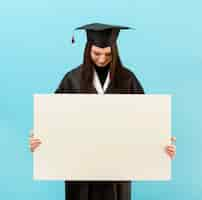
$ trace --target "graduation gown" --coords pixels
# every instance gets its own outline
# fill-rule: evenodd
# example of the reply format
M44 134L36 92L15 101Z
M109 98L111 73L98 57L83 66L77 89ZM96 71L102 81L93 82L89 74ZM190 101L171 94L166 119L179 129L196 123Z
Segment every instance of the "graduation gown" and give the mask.
M66 200L131 200L131 181L75 181L69 180L71 181L65 181L65 194ZM81 89L81 66L79 66L66 73L66 74L60 83L59 86L55 92L56 93L100 93L113 94L111 93L118 94L144 94L144 91L140 83L136 77L133 72L126 68L122 68L120 73L116 74L116 80L118 80L118 83L113 80L110 81L105 91L97 91L100 89L92 82L89 88L85 91Z

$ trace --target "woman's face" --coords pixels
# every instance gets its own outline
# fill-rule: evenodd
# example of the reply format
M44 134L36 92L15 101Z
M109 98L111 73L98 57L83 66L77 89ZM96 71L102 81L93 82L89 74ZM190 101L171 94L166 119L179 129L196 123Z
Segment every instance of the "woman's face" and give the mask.
M111 62L112 58L111 47L109 46L110 47L101 48L94 45L92 45L90 55L91 53L91 58L94 63L98 66L100 67L104 67Z

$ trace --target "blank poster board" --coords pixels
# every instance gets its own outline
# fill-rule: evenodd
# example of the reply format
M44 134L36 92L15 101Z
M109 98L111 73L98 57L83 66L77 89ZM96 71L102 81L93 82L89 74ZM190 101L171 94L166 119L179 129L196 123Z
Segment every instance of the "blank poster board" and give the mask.
M34 153L34 179L37 180L171 180L171 160L165 150L166 145L170 144L171 130L171 95L150 95L122 94L107 94L103 95L93 94L42 94L40 95L34 95L34 131L35 137L40 138L42 143Z

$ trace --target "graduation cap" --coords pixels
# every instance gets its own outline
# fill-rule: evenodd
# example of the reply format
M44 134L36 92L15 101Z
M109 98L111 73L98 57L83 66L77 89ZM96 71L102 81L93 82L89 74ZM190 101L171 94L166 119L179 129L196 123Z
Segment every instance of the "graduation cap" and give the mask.
M125 29L131 29L130 27L122 26L112 25L97 23L91 23L93 24L89 24L79 27L78 27L74 30L86 30L87 36L87 40L91 42L95 45L102 48L109 46L114 43L115 43L118 37L120 30ZM72 43L75 43L74 36L72 38Z

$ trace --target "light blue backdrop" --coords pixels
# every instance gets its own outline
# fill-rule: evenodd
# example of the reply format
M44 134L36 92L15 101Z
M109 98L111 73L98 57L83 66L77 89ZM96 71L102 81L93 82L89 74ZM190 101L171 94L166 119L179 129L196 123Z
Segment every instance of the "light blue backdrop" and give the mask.
M177 156L172 165L173 169L173 179L169 182L134 182L132 197L137 200L145 200L149 199L156 200L180 200L200 200L202 193L201 173L202 169L202 158L201 154L202 138L201 102L202 98L201 90L202 82L201 76L202 72L202 27L201 23L202 15L202 2L198 0L175 0L165 1L157 0L149 1L143 0L129 1L105 0L101 1L89 0L82 1L52 0L19 1L9 0L1 1L0 12L0 132L0 200L26 200L31 199L46 200L64 200L64 182L36 182L32 180L32 156L28 148L28 132L32 125L32 119L33 93L49 93L54 91L65 73L72 68L81 63L86 34L80 31L75 33L76 44L72 46L70 42L73 29L78 26L93 22L99 22L126 25L135 27L137 31L125 31L121 33L118 42L121 57L124 64L134 71L148 93L173 94L173 121L172 132L177 138Z

